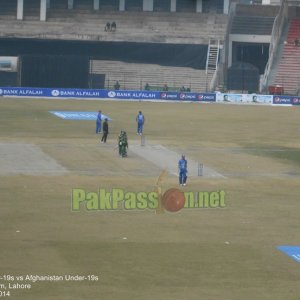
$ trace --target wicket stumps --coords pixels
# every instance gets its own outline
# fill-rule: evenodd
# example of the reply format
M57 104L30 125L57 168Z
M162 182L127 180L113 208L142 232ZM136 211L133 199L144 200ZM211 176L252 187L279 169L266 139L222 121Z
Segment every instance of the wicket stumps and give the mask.
M203 176L203 164L198 162L198 176Z
M146 140L145 141L145 137L142 133L141 138L141 146L145 146Z

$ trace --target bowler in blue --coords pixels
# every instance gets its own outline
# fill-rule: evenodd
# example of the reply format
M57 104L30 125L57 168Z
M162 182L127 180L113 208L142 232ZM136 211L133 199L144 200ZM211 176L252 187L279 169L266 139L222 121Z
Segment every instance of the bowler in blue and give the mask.
M100 133L101 131L102 117L102 113L100 109L98 112L98 113L96 121L96 134Z
M178 163L179 175L179 185L186 186L187 174L187 160L186 160L184 155L182 155L182 156Z

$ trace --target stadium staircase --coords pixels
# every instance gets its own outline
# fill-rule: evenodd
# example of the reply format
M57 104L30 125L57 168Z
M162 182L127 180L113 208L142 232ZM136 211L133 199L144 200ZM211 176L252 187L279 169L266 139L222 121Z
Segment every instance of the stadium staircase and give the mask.
M292 19L290 22L286 41L283 46L282 52L276 67L272 70L274 75L270 85L277 86L275 85L283 86L285 94L289 94L294 95L299 93L300 81L300 19ZM299 46L294 45L297 38L299 41Z

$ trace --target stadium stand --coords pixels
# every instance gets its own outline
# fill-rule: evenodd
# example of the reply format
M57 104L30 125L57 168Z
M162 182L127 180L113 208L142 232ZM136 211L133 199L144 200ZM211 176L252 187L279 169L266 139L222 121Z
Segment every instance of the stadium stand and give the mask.
M271 86L283 86L285 94L299 94L300 80L300 47L295 44L296 39L300 40L300 19L292 19L289 24L289 29L287 35L286 42L283 47L276 69L273 71L275 75L272 82L271 81Z
M231 29L231 34L241 34L248 35L252 34L257 35L271 35L272 31L273 24L279 8L278 6L268 6L246 5L240 4L236 6L236 10L235 14L233 18Z
M143 1L137 0L126 0L125 11L119 11L119 1L115 0L111 1L103 0L99 1L99 10L94 10L94 0L74 0L73 10L69 8L70 3L66 0L51 0L46 16L46 22L40 21L40 0L24 0L24 13L23 20L16 20L16 0L9 1L5 0L0 0L7 5L6 11L8 15L15 15L13 19L7 18L3 12L0 16L0 37L6 45L7 54L2 48L1 55L21 55L25 50L31 53L35 50L20 46L22 39L28 43L32 40L32 49L38 41L54 41L95 42L100 43L148 43L154 45L162 44L173 45L198 45L207 47L211 39L223 42L229 16L220 13L223 7L223 1L216 0L212 1L203 1L203 7L204 13L196 13L196 2L192 0L177 0L176 12L170 12L170 1L154 1L154 12L146 11L141 11ZM173 66L158 66L155 62L144 64L140 61L134 62L123 61L124 65L132 71L132 83L127 83L128 88L140 88L145 80L157 87L162 82L167 83L170 87L179 88L184 85L196 91L206 91L210 85L210 80L214 71L205 72L205 62L195 67L181 66L174 66L177 71L171 70ZM123 77L126 72L124 71L119 79L115 72L109 70L108 59L100 58L94 53L83 53L91 58L92 74L103 74L103 70L107 70L106 78L111 78L110 81L117 80L124 82ZM115 21L118 27L115 32L104 32L105 23ZM103 63L98 62L103 59L107 64L107 68L98 71L95 67L95 61L103 67ZM49 50L43 49L41 53L52 54L44 51L54 51L56 56L59 48L57 44ZM8 46L7 41L12 39L17 43L20 42L18 47ZM157 71L159 67L161 72L161 78L157 78ZM143 74L139 71L142 63L145 70ZM189 79L187 82L180 80L180 76ZM86 49L94 46L86 43ZM194 56L203 56L202 51ZM116 58L116 65L120 64ZM178 74L174 78L174 73ZM166 76L170 76L169 81ZM14 5L8 4L14 2Z
M0 0L0 55L22 56L25 52L33 54L45 53L45 55L67 55L72 46L66 42L73 43L74 52L69 55L80 55L80 50L85 49L83 55L90 58L90 75L103 76L105 87L110 87L112 82L117 80L128 88L139 89L147 82L153 86L160 87L162 82L175 89L185 85L196 91L214 90L218 86L226 89L226 73L230 66L240 60L245 63L250 63L258 68L261 76L268 60L269 45L273 35L275 21L280 7L278 1L271 1L273 5L261 5L263 1L230 1L237 3L229 15L224 14L224 0L202 0L202 13L195 13L199 8L195 0L176 0L176 12L172 11L174 2L170 1L153 0L153 11L143 11L146 2L141 0L102 0L98 2L91 0L50 0L48 4L45 22L41 21L41 0L24 0L23 18L21 21L19 10L17 21L17 0ZM272 48L272 58L275 62L266 81L268 85L284 85L285 91L291 94L298 93L299 79L298 66L299 47L295 47L295 39L300 38L299 29L300 25L296 10L291 7L289 15L292 19L288 35L284 38L287 42L280 50ZM117 50L126 52L126 43L131 45L128 51L132 51L132 45L141 46L142 54L148 44L150 48L162 44L171 46L188 45L190 53L182 53L187 56L187 60L174 65L153 60L159 57L154 55L152 60L148 57L143 62L141 54L136 62L131 58L121 60ZM115 21L118 29L113 32L104 30L105 23ZM95 54L100 48L113 49L114 44L116 49L108 56ZM213 39L224 50L220 53L210 46ZM36 45L49 42L54 46L46 50L46 43L41 47ZM205 50L207 58L206 66L203 60ZM257 49L261 49L264 55L259 56ZM218 62L219 74L214 74ZM281 2L295 2L299 5L300 1L285 1ZM193 46L197 46L199 50L191 50ZM117 75L117 68L123 71ZM211 84L211 77L216 84ZM33 47L27 47L31 42ZM185 77L182 83L180 77ZM188 59L193 63L187 64ZM211 69L207 73L205 68Z
M119 9L119 1L117 0L102 0L101 2L100 0L99 9L101 11L118 11Z
M92 10L93 8L93 1L89 0L75 0L74 3L74 9L83 11L84 10Z
M213 37L217 39L223 40L226 27L227 19L227 15L184 13L176 13L176 15L169 13L159 12L155 13L147 12L139 12L138 14L129 11L123 12L115 12L93 11L88 13L83 11L78 12L74 10L58 10L50 9L48 13L47 28L51 29L53 26L57 31L57 39L60 33L66 35L71 35L75 30L78 35L82 34L86 36L86 39L92 40L148 42L171 43L208 44L209 38ZM107 21L115 21L117 25L117 30L113 35L104 33L104 28ZM59 31L59 24L61 24L61 28ZM75 36L75 40L80 38Z
M248 63L259 69L260 74L264 73L265 66L268 60L268 53L274 22L279 10L279 6L267 5L250 5L238 3L231 6L228 22L227 32L225 36L224 46L225 50L223 53L227 53L228 55L222 58L220 65L218 67L218 72L213 81L211 89L221 90L224 91L230 89L228 85L228 72L232 65L238 63L242 66ZM246 69L242 73L244 78L240 78L240 91L245 91L244 87L245 79L248 75Z
M68 1L66 0L51 0L50 3L50 7L54 9L62 9L64 10L68 8Z
M3 19L16 19L17 9L17 0L1 0L0 3L0 8L1 6L0 13L0 18Z
M272 33L272 29L274 21L274 17L270 17L250 16L235 16L233 22L231 33L234 34L246 34L265 35L269 35Z
M247 5L237 4L236 14L234 15L231 30L231 34L243 34L247 35L251 34L258 35L271 35L273 26L274 20L278 12L278 6L265 6Z
M40 0L25 0L24 3L24 20L39 20L40 18Z
M78 12L74 10L54 9L50 9L48 13L48 18L47 22L41 22L32 20L28 21L16 22L13 20L7 20L0 23L0 32L1 36L12 36L20 38L26 38L30 37L68 40L113 41L152 42L182 44L208 44L210 38L223 40L226 27L227 17L226 15L179 13L175 15L168 13L156 13L142 12L137 15L132 12L113 12L108 15L106 12L96 12L88 13L85 11ZM118 29L114 34L104 32L105 22L113 20L117 23Z
M102 0L98 2L99 8L95 9L96 2L89 0L52 0L47 3L46 21L40 21L41 15L41 0L25 0L23 15L20 20L20 11L17 19L17 0L0 0L1 11L0 18L0 42L1 46L0 55L9 55L22 56L23 53L53 55L68 55L70 47L66 47L62 44L67 41L87 43L84 47L82 43L79 48L84 50L84 56L90 56L91 75L101 75L106 69L105 82L117 80L123 82L124 74L131 73L131 82L126 82L127 88L140 89L146 81L153 86L159 86L163 82L176 89L184 85L196 91L206 91L210 85L210 81L214 72L215 65L206 73L205 63L201 57L201 63L198 61L205 51L208 57L208 48L211 40L217 40L219 45L223 42L229 16L223 13L223 1L217 0L202 2L203 13L196 13L196 2L192 0L176 0L176 12L171 12L171 1L153 1L154 11L143 11L143 1L137 0L124 0L124 10L119 11L121 2L117 0ZM150 63L147 59L135 61L118 60L118 56L113 64L108 64L108 60L103 57L95 55L95 50L88 52L94 45L86 42L98 43L98 47L103 43L133 43L137 46L141 44L148 44L154 47L159 44L174 45L200 46L198 53L188 54L184 49L182 55L195 55L187 58L187 60L194 61L193 65L185 64L179 65L158 64L154 61ZM117 31L104 32L105 23L113 21L117 23ZM122 65L122 72L118 75L113 68ZM173 51L180 51L175 47L169 53ZM109 57L109 62L113 61L113 57ZM78 55L78 53L70 53L70 55ZM160 77L156 76L159 69ZM63 48L62 53L57 52ZM146 72L141 72L141 67ZM61 40L61 44L56 43ZM37 50L33 50L38 45Z
M211 13L223 13L223 1L217 0L204 0L202 3L203 8L203 12L206 13L210 12Z
M278 14L279 8L279 6L273 5L248 5L238 4L236 7L236 15L241 16L251 16L270 17L274 17Z
M179 67L169 67L150 64L134 64L115 61L97 60L93 60L91 63L92 74L105 74L105 88L109 89L113 88L114 83L118 80L121 85L121 89L128 89L135 90L144 89L145 84L148 83L151 87L155 86L158 90L162 90L164 84L168 84L169 90L179 90L183 86L190 89L195 92L204 92L207 90L213 74L213 72L206 73L206 70L197 70L189 68Z

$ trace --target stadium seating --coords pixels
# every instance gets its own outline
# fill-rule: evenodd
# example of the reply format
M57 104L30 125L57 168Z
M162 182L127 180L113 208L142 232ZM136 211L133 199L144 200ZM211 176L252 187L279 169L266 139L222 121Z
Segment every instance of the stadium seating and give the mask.
M17 9L17 0L0 0L0 15L1 19L16 19Z
M92 10L93 8L93 1L89 0L75 0L74 3L74 9L83 10Z
M66 0L51 0L50 3L51 8L56 9L67 9L68 7L68 1Z
M231 29L231 34L260 35L271 35L273 26L274 20L278 12L278 6L245 5L239 4L236 8L236 12L233 18Z
M40 0L25 0L24 3L24 20L28 19L29 20L39 20L40 16Z
M289 28L286 42L283 47L282 53L277 67L275 71L275 78L271 84L283 86L285 94L295 94L299 92L300 80L300 47L295 46L295 41L297 38L300 42L300 19L292 19Z
M234 34L243 34L264 35L269 35L272 33L272 29L274 21L274 17L270 17L250 16L235 16L233 20L232 28L231 33Z
M51 28L53 24L57 27L60 23L63 33L68 34L68 28L81 34L91 35L96 34L100 40L113 41L123 41L156 42L202 44L208 44L209 39L212 38L223 40L225 32L228 17L225 15L186 13L176 13L176 15L160 12L159 13L141 12L137 13L133 12L119 12L113 11L109 12L97 11L88 12L84 11L50 9L48 13L47 25ZM114 35L103 32L106 22L116 21L117 25L117 30Z
M91 63L91 69L93 74L106 74L105 87L112 89L117 80L121 85L121 89L139 90L144 88L145 84L147 83L151 86L161 87L161 90L164 84L167 84L170 89L180 89L180 87L185 86L185 88L191 88L191 91L198 92L205 92L212 78L213 72L206 74L205 70L195 70L190 68L178 67L168 67L149 64L123 63L125 62L99 60L93 60Z
M47 22L41 22L33 19L33 15L27 16L24 21L18 23L13 20L7 20L0 24L1 36L9 36L13 35L20 38L26 38L32 36L47 38L80 40L111 41L154 42L160 43L191 44L208 44L210 38L224 40L227 16L222 15L202 14L201 17L196 18L195 14L184 14L180 16L174 16L169 18L159 13L160 16L152 16L148 13L142 13L137 16L133 13L127 12L123 14L119 13L107 15L108 14L85 14L81 12L77 14L73 11L61 11L55 10L55 17L49 11L49 17ZM114 34L105 32L104 28L107 21L116 21L117 25L117 29ZM188 24L185 20L189 20ZM25 20L31 17L30 20Z
M236 15L243 16L251 16L270 17L274 17L278 14L279 8L279 6L269 5L246 5L240 4L236 6Z

